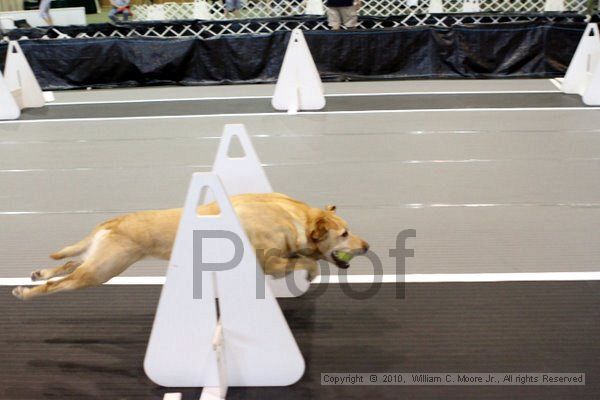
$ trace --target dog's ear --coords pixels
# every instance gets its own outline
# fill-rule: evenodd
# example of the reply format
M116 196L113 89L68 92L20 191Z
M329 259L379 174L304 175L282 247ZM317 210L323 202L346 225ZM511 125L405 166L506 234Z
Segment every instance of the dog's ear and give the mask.
M309 233L310 239L316 242L323 239L327 233L330 227L330 223L326 215L322 213L313 220L310 225L310 229Z
M326 211L335 212L336 210L336 206L334 205L326 205L325 208Z

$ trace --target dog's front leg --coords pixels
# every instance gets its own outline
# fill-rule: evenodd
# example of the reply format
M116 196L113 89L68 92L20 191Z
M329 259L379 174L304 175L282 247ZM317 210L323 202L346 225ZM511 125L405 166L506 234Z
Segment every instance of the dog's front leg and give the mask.
M275 256L271 256L266 259L264 263L264 272L275 277L283 277L287 274L295 270L307 270L309 274L309 279L317 275L319 267L317 261L306 257L287 258Z

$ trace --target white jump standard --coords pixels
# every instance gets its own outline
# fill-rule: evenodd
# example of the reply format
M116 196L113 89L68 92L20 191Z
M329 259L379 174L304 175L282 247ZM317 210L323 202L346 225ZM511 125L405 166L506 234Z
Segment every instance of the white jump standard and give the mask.
M257 261L253 248L240 223L218 176L214 174L196 173L192 178L157 311L144 362L145 373L157 384L169 387L197 387L212 388L202 397L224 398L228 386L283 386L295 383L304 373L304 360L279 306L268 285L262 286L257 296L257 282L264 282L263 272ZM240 239L243 247L243 255L227 239L211 240L211 245L202 247L201 254L194 255L194 246L198 244L197 232L204 232L207 236L216 231L233 233ZM204 188L212 192L221 212L215 216L199 216L196 210ZM198 259L203 263L227 263L238 258L240 263L235 267L227 270L203 271L197 269Z
M211 171L218 176L223 184L229 196L248 193L273 193L272 187L244 126L240 124L226 124L224 130ZM266 278L275 297L296 297L306 292L309 288L308 274L306 270L297 270L284 278L275 278L269 275ZM243 156L235 157L229 156L232 143L237 140L243 152ZM212 200L207 197L207 201Z
M295 383L304 373L304 361L275 297L293 297L304 293L309 287L306 271L294 271L295 291L289 290L286 278L265 277L251 244L245 233L229 200L230 195L245 193L271 193L272 188L243 125L225 125L211 174L197 173L192 177L157 310L144 364L145 373L157 384L168 387L204 387L201 400L224 399L229 386L283 386ZM211 245L198 247L196 232L230 232L241 239L242 256L236 260L238 249L226 238L215 239L208 233L205 239L211 239ZM214 216L199 216L196 210L200 202L217 201L221 214ZM235 259L239 264L230 270L210 271L199 270L195 263L227 263ZM238 140L244 154L239 157L229 156L233 140ZM169 397L176 398L177 393L168 393Z
M324 108L326 103L322 81L303 34L300 29L294 29L291 33L288 45L281 68L272 100L272 105L275 109L288 111L289 114L294 114L301 110L319 110Z
M18 119L20 116L20 110L27 108L37 108L45 106L44 94L22 50L17 41L10 41L8 47L4 72L4 76L0 75L0 120L4 120Z
M21 113L20 109L7 84L1 72L0 73L0 120L14 120L19 118Z
M561 89L564 93L573 94L578 94L582 96L582 101L587 105L600 105L600 32L596 23L589 23L584 32L573 57L563 80Z

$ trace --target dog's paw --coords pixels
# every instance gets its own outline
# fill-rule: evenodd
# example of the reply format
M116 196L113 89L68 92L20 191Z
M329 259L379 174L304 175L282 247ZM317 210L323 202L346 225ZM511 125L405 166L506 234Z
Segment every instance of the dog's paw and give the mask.
M316 277L320 275L320 271L318 270L308 270L306 276L306 278L308 282L312 282Z
M13 288L12 294L17 298L23 300L25 299L25 294L29 289L25 287L21 286L20 286Z
M35 282L35 281L42 280L43 278L42 272L43 271L39 270L31 273L31 280Z

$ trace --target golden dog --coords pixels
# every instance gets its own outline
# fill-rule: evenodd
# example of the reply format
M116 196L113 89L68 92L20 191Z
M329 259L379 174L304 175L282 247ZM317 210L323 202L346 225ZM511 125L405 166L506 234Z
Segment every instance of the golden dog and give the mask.
M234 196L230 199L239 218L256 252L258 260L266 274L281 277L296 269L306 269L311 280L318 272L318 260L325 260L343 268L349 268L347 255L365 254L369 247L368 243L348 231L346 222L335 214L335 206L328 206L324 209L314 208L282 194L271 193L267 194L249 194ZM72 260L56 268L38 270L32 273L31 280L46 280L60 276L64 278L47 282L41 285L32 287L17 287L12 291L16 297L25 300L45 294L78 289L99 285L120 274L137 261L147 257L169 260L181 216L182 209L144 211L118 217L100 224L84 239L49 256L55 260L82 255L81 260ZM215 202L198 207L199 215L215 215L220 212ZM342 251L347 257L341 257Z

